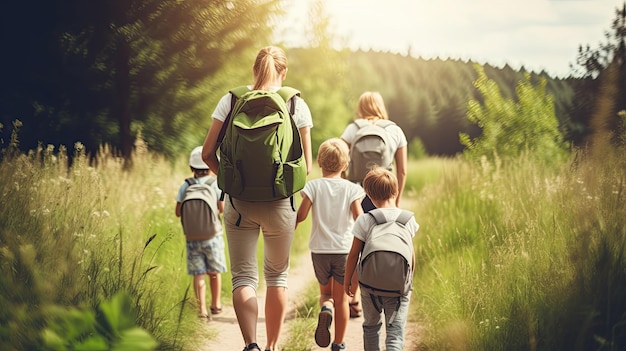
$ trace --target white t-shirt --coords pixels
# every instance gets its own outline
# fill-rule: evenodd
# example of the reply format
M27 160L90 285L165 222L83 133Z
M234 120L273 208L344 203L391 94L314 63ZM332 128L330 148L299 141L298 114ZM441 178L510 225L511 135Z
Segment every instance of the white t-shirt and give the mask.
M312 128L313 125L311 113L309 107L303 99L299 97L296 97L288 102L288 107L291 111L291 103L296 102L294 114L292 117L298 129L306 127ZM231 104L233 96L229 93L227 93L219 101L212 115L212 118L224 122L231 109ZM272 91L276 91L281 88L277 86L278 87L272 87Z
M364 213L358 217L354 225L353 230L354 237L364 242L366 242L369 238L370 230L376 223L375 219L371 215ZM396 220L401 213L402 209L398 208L380 208L388 221ZM413 216L406 225L407 229L411 232L412 236L415 236L415 234L419 229L419 225Z
M408 143L405 135L401 128L397 124L392 124L385 128L389 137L389 143L392 155L395 155L396 151L400 148L406 146ZM357 132L359 128L355 123L350 123L345 129L341 136L341 139L345 140L348 144L352 145L354 141Z
M352 229L354 222L350 206L355 201L362 199L366 195L361 187L345 179L339 178L317 178L307 182L302 192L311 200L312 204L311 210L312 214L312 229L309 242L309 248L313 253L332 254L349 254L353 238Z

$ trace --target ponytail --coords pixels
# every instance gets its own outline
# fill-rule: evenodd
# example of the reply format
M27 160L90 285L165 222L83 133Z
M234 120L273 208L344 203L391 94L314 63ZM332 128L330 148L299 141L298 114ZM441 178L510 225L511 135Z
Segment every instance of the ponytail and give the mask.
M254 80L253 90L266 90L278 80L280 76L287 68L287 59L284 51L277 47L269 46L260 50L256 58L253 68L254 77L255 81Z

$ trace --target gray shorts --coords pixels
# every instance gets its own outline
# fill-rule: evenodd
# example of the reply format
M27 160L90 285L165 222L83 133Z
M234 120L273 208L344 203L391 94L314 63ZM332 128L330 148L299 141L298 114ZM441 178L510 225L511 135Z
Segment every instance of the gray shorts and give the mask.
M221 273L226 271L225 247L224 240L222 235L218 235L211 239L199 241L186 241L187 255L187 267L189 275L196 275L208 273Z
M344 284L345 268L348 254L321 254L311 253L311 256L315 274L319 284L324 286L328 284L331 277L340 284Z

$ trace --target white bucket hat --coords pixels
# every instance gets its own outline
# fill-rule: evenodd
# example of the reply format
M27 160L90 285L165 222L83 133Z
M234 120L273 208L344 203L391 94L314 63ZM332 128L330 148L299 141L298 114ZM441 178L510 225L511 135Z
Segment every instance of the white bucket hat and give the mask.
M192 150L189 160L189 166L195 169L201 170L208 169L209 169L209 167L202 159L202 146L198 146Z

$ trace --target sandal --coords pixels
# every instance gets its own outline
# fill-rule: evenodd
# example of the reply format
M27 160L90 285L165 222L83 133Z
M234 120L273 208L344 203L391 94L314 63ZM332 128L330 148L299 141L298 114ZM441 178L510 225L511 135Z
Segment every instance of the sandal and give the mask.
M252 343L248 345L242 350L245 351L249 351L256 350L261 351L260 347L255 343Z
M222 311L222 307L210 307L211 314L216 315L216 314L220 314Z
M360 302L351 302L350 304L349 302L350 314L350 318L356 318L361 317L362 311L361 307L360 306Z

